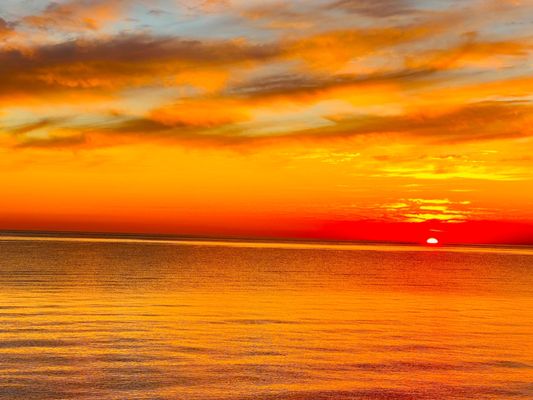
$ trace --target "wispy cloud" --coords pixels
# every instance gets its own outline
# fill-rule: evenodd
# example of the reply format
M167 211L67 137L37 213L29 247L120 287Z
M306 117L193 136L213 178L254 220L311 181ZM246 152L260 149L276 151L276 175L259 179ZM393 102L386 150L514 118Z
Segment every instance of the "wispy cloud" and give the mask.
M413 1L407 0L364 0L360 1L356 0L332 0L323 7L330 9L337 10L341 10L346 12L359 14L371 17L385 17L400 16L404 14L412 14L416 9Z
M97 30L105 24L119 20L123 15L125 9L129 2L125 0L67 0L69 1L59 2L54 1L49 3L42 12L24 17L20 22L30 27L40 29L51 31L67 31L82 32L85 30Z

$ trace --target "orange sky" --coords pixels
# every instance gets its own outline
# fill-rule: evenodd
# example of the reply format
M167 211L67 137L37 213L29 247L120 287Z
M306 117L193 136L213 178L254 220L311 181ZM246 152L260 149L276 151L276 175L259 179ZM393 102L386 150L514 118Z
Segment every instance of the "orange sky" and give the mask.
M448 242L533 243L533 43L532 0L360 0L253 1L235 0L76 0L23 2L6 0L0 4L0 229L141 232L210 236L290 237L369 240L424 241L430 234Z

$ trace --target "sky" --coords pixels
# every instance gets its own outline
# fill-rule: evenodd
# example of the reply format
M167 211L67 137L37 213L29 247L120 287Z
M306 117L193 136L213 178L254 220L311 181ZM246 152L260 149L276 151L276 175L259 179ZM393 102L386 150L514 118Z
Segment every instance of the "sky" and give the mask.
M431 235L450 243L533 243L533 0L296 0L292 1L248 0L2 0L0 12L0 230L41 230L157 233L196 236L335 239L422 242Z

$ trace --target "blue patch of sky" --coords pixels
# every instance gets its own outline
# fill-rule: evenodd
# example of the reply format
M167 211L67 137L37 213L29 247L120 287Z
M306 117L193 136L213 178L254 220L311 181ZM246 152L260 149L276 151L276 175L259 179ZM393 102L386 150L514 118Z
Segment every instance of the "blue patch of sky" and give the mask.
M10 22L13 22L25 16L29 15L33 15L38 13L46 8L51 1L45 0L0 0L0 17Z

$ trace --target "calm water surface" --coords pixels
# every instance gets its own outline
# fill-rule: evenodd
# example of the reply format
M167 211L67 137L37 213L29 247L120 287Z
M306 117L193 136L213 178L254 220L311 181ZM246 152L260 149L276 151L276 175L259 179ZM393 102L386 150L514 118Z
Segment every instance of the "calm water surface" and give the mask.
M101 399L240 399L290 400L403 399L533 399L533 251L442 250L422 251L416 248L376 247L350 249L250 247L199 244L125 243L80 241L0 240L0 399Z

